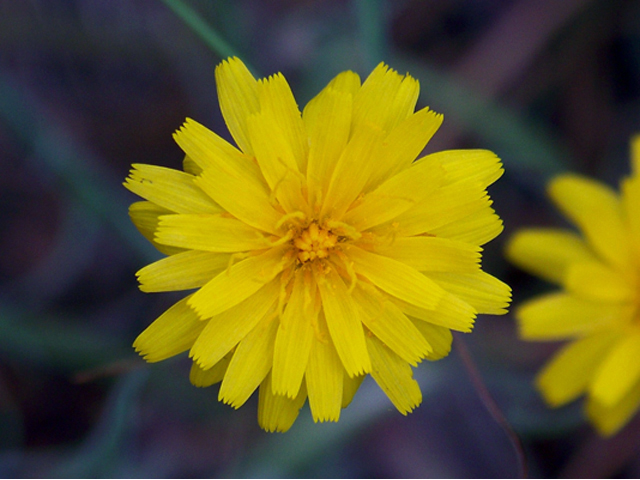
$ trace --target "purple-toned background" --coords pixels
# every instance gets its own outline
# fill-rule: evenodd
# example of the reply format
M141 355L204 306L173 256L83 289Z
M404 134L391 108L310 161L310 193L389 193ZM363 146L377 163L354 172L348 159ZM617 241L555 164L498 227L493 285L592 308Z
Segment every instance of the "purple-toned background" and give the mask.
M313 425L306 406L289 434L266 434L257 427L255 397L238 411L217 403L217 387L197 389L188 383L187 357L147 366L129 347L136 335L181 295L145 294L137 289L134 272L159 256L128 222L127 206L137 199L120 185L133 162L180 167L183 155L170 136L188 115L228 138L217 104L213 70L224 52L212 47L168 6L182 3L157 0L0 0L0 477L517 477L518 459L506 433L485 409L456 348L446 360L421 365L416 372L424 393L423 406L404 418L371 380L367 380L339 423ZM615 186L628 169L628 139L640 126L640 2L626 0L386 0L332 1L184 0L186 4L261 76L283 71L302 106L337 73L350 68L365 76L380 60L421 80L421 104L445 114L445 123L426 151L454 148L490 148L504 160L506 175L489 190L506 227L503 235L485 247L484 268L513 286L516 303L551 287L508 266L501 253L505 240L521 225L565 225L545 197L544 184L555 172L572 171L587 174ZM479 317L475 333L455 338L468 348L489 391L523 444L534 477L640 477L640 423L637 419L616 437L602 441L583 420L580 402L559 410L547 410L530 384L534 374L559 345L518 341L513 317Z

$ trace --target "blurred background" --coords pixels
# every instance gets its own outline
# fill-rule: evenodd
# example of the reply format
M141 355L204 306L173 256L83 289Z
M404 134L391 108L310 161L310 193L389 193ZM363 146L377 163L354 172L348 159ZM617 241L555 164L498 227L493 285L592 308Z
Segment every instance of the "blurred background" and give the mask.
M188 382L189 361L186 356L147 366L130 348L135 337L181 294L141 294L133 273L160 256L138 233L128 219L127 206L138 199L120 186L133 162L181 168L182 154L170 136L188 115L228 138L217 103L213 68L226 55L239 54L260 77L280 71L288 78L301 107L338 72L351 68L365 77L380 60L421 80L420 105L444 113L445 123L426 149L489 148L503 159L507 173L489 190L506 231L485 248L484 269L512 285L516 302L552 288L508 265L501 254L506 239L522 225L565 225L543 193L546 181L561 170L585 173L615 186L628 169L628 139L640 126L640 2L628 0L183 0L0 0L0 477L518 477L519 461L507 432L485 408L460 356L468 349L487 388L522 443L531 477L640 477L640 421L634 420L617 436L603 441L583 419L580 402L558 410L547 410L531 385L532 376L559 345L518 341L513 317L479 317L473 334L456 337L450 357L435 363L424 363L415 371L425 396L422 406L405 418L369 378L337 424L313 424L306 406L287 434L266 434L257 427L255 397L238 411L217 402L217 387L197 389Z

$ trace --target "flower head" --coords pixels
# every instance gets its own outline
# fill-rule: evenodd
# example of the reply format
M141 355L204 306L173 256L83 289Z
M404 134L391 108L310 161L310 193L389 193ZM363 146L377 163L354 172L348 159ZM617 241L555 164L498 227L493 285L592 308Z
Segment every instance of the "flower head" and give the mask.
M507 256L518 266L562 287L562 291L541 296L523 304L516 311L522 337L531 340L570 340L537 376L536 383L544 398L552 406L561 406L586 394L586 411L590 420L603 435L612 435L624 426L640 406L640 240L640 135L632 143L632 175L622 181L620 194L601 183L576 175L563 175L554 179L549 186L549 194L558 207L578 228L580 235L566 229L540 228L519 231L507 245Z
M510 300L510 287L480 270L480 246L500 233L502 225L492 208L485 188L503 174L500 161L493 153L482 150L444 151L415 160L443 120L427 108L414 112L419 83L380 64L362 84L357 74L349 71L339 75L300 112L288 85L281 73L256 81L239 59L231 58L217 67L216 76L221 111L238 149L190 118L173 137L186 154L183 172L149 165L135 165L125 184L128 189L147 200L133 204L129 212L138 229L167 257L140 270L137 275L144 292L197 289L158 318L135 341L134 346L148 362L159 361L187 350L193 362L190 379L197 387L220 383L219 400L238 408L259 388L259 424L268 431L289 429L307 397L315 421L337 421L367 374L371 375L403 415L421 403L421 393L411 369L424 359L436 360L449 354L452 330L471 331L477 313L503 314Z

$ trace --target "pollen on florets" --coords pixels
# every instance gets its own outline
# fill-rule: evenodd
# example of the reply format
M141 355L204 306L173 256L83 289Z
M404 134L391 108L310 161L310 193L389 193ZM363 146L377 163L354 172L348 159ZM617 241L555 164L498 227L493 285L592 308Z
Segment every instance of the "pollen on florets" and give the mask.
M298 236L294 238L293 243L297 250L297 258L302 263L308 262L317 259L322 259L327 258L332 250L338 242L338 236L333 233L329 230L323 227L318 226L317 222L312 222L307 228L300 232Z

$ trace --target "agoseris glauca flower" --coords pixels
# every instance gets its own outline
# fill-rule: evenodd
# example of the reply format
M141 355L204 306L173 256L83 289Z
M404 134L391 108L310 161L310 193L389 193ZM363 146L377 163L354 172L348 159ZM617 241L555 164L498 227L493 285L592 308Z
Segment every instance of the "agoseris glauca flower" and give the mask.
M548 191L551 199L578 228L578 234L568 229L550 228L525 229L515 234L507 246L507 256L518 266L562 287L561 291L537 297L519 306L516 311L521 337L530 340L570 340L538 374L536 384L548 404L554 407L566 404L586 394L586 413L599 432L605 435L612 435L625 425L640 406L640 161L640 136L632 141L632 175L622 181L620 194L602 183L577 175L562 175L551 181Z
M411 369L424 359L435 360L449 354L452 330L471 331L477 313L504 314L510 298L510 288L480 269L480 246L500 233L503 225L492 208L485 188L502 175L501 163L493 153L482 150L446 151L416 159L443 120L427 108L414 112L420 86L414 78L399 75L381 63L364 82L350 70L339 75L300 112L285 78L280 74L256 81L239 58L231 58L217 67L216 76L221 111L238 148L191 119L173 137L186 154L184 172L146 165L135 165L125 186L147 200L131 205L131 218L143 234L167 257L137 272L143 292L198 289L158 318L135 340L134 347L151 363L188 350L193 362L190 381L199 387L221 382L219 400L238 408L259 388L259 424L268 431L285 431L292 425L307 397L315 421L336 421L367 374L371 375L402 414L412 411L421 401L421 393Z

